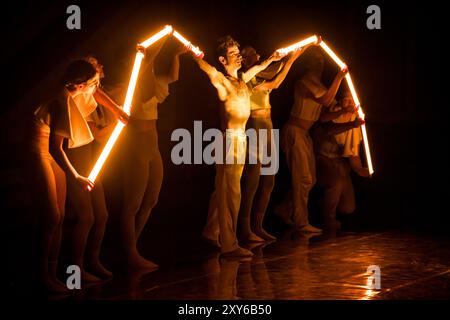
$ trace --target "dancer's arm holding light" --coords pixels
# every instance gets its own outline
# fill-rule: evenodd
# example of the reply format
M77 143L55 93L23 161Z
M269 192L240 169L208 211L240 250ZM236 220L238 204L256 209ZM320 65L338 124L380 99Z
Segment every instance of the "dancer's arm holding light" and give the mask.
M335 123L331 121L322 124L324 128L327 135L336 135L347 131L359 127L365 123L363 119L357 117L354 121L350 121L342 123Z
M349 157L349 161L351 169L359 175L359 176L364 177L369 177L371 176L368 168L363 167L361 160L361 159L358 154L358 156L355 156Z
M327 108L323 108L321 111L321 115L319 119L322 122L328 122L336 119L345 114L351 114L356 113L358 112L358 108L356 106L352 105L345 105L339 110L335 111L331 111Z
M348 68L346 67L338 72L331 85L325 93L321 97L316 97L309 87L302 81L299 81L297 84L301 86L300 90L304 92L307 90L305 94L318 103L326 107L330 107L336 95L340 85L342 81L345 77L348 72Z
M358 117L355 120L341 123L336 123L331 121L324 123L320 124L324 130L324 134L331 136L337 135L353 129L359 128L360 126L365 124L365 121ZM370 177L369 169L362 166L361 158L356 151L351 155L345 156L349 159L349 163L352 170L362 177ZM357 150L359 149L357 148L354 149Z
M221 101L225 101L228 94L227 90L224 84L224 82L226 79L222 72L219 71L201 58L199 58L194 55L193 56L194 58L201 70L202 70L207 74L210 79L212 85L217 89L219 98Z
M275 51L271 56L260 64L252 67L248 70L242 74L242 78L246 83L248 82L260 72L266 69L272 62L281 60L285 55L277 51Z
M124 124L126 124L128 120L128 116L116 102L105 92L101 86L101 80L104 76L103 67L95 57L91 56L87 56L82 59L88 62L97 70L98 78L92 80L85 85L93 86L92 96L96 103L102 105L108 109L116 118Z
M137 49L146 55L143 61L143 65L141 67L141 72L140 79L138 82L138 87L139 88L138 96L140 93L142 101L147 101L153 97L156 93L156 79L154 71L154 65L155 59L160 52L168 37L165 37L147 49L143 47L138 45Z
M178 81L179 77L180 59L180 55L185 53L189 51L187 47L180 44L178 44L176 48L175 55L174 53L168 76L168 83L170 84L175 82Z
M88 190L89 187L92 188L94 187L94 184L87 178L79 174L72 165L65 152L63 148L64 137L56 133L52 130L50 133L49 150L50 153L57 163L66 174L76 180L79 185L84 189L82 190Z
M145 56L143 63L141 67L142 72L144 73L149 69L147 68L152 67L152 66L156 57L157 57L161 50L167 40L167 37L164 37L151 46L147 48L145 48L139 45L137 46L137 50L142 52Z
M267 81L258 85L253 89L254 91L265 90L277 89L284 80L286 77L290 69L297 58L304 52L304 48L300 48L292 53L289 58L286 62L281 70L275 77L272 81Z
M147 72L146 82L145 86L140 87L141 92L142 96L142 102L146 103L147 102L154 97L155 97L158 103L162 103L166 99L169 94L169 85L179 80L179 71L180 65L179 56L184 53L188 51L186 46L181 45L177 43L174 54L173 54L171 63L170 68L168 71L161 74L155 74L154 66L154 61L151 62L151 67ZM148 87L152 87L152 92L151 94L146 91Z
M93 96L97 103L104 106L113 113L114 116L124 124L127 124L129 117L127 113L123 111L121 107L112 100L101 88L97 88L93 95Z
M336 76L331 85L327 91L323 96L319 98L319 102L323 105L328 106L326 107L330 106L337 93L337 92L342 81L345 77L348 72L348 68L346 67L342 69L341 69Z

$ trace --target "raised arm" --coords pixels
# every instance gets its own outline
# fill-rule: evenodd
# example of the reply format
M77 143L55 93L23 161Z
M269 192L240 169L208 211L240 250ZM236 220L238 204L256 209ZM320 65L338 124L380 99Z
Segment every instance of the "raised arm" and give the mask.
M220 101L224 101L226 99L227 95L227 91L225 86L224 85L224 75L214 67L202 59L197 57L193 56L195 61L196 61L200 68L202 70L207 74L210 79L212 85L217 89Z
M172 61L168 75L168 84L178 81L179 77L179 71L180 63L179 59L180 55L187 52L187 48L186 47L179 44L175 50L176 50Z
M178 81L179 77L179 68L180 64L179 59L179 55L182 53L178 54L177 52L173 58L169 72L168 77L168 84Z
M329 107L335 97L341 83L344 78L348 72L348 68L346 67L338 72L331 85L325 94L317 99L319 103L327 107Z
M260 72L267 68L273 61L279 61L284 56L280 54L280 53L276 51L267 59L260 64L254 66L245 72L243 73L242 78L246 83L248 82Z
M142 66L138 82L138 86L139 90L142 90L142 94L145 99L143 100L147 100L154 96L155 92L155 82L156 80L154 72L154 65L155 59L161 50L167 39L167 37L164 37L149 48L145 48L141 46L137 45L137 50L142 52L145 56Z
M286 77L290 69L294 62L304 51L302 48L298 50L297 50L291 54L291 55L281 70L272 81L265 82L255 87L254 90L258 91L261 90L266 90L277 89L284 80Z
M147 48L142 47L138 45L136 50L142 51L145 55L145 57L143 61L142 70L145 72L149 66L153 64L156 57L160 52L166 41L168 37L164 37L151 46Z

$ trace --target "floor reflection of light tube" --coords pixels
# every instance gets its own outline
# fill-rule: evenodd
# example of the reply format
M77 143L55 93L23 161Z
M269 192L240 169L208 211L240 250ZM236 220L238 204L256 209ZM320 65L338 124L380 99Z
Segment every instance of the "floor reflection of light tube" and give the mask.
M364 144L366 159L369 171L371 175L374 173L367 135L366 126L362 125L361 128ZM358 107L358 114L362 119L366 118L361 108L359 99L353 84L351 77L349 73L346 74L346 80L356 106ZM341 69L346 68L346 64L338 57L324 41L320 41L320 45L327 54L338 64Z
M373 275L371 274L369 274L367 279L365 288L366 288L364 295L361 299L362 300L369 300L378 294L379 294L379 290L373 288Z
M92 170L88 177L91 182L94 183L103 165L111 151L125 125L119 121L107 142ZM144 55L142 52L138 51L136 55L130 79L125 100L123 107L123 109L129 116L131 109L131 103L133 99L135 89L141 65ZM173 28L170 26L166 26L165 28L148 39L138 45L146 48L148 47L165 36L173 32ZM89 192L91 189L89 187Z

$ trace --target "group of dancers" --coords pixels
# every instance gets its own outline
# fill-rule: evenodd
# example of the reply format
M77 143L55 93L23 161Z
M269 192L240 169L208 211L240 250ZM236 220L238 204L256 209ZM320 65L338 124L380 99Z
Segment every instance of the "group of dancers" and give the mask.
M112 273L100 262L100 253L108 215L101 178L94 185L87 177L93 164L94 141L102 145L111 133L115 120L126 124L121 145L117 153L120 158L123 196L120 218L120 257L127 270L155 270L159 266L141 256L136 245L153 209L157 203L163 179L163 165L158 145L157 121L158 117L157 107L169 96L169 85L179 79L179 56L188 53L187 48L180 45L173 50L169 70L155 69L155 59L166 41L166 37L146 50L130 114L125 113L115 101L125 101L126 83L119 84L107 90L102 87L103 67L94 57L84 57L70 62L64 73L59 91L48 101L39 105L34 114L27 167L33 180L33 192L35 202L39 207L39 279L43 287L51 292L67 292L67 286L56 277L66 203L76 220L67 231L70 235L70 260L81 268L83 282L93 282L112 277ZM254 128L268 152L277 152L273 142L270 93L281 85L295 61L304 53L303 72L295 83L295 101L288 120L281 131L281 148L285 155L291 175L291 187L283 202L274 212L288 225L306 233L321 233L321 229L311 225L308 218L308 201L310 189L317 183L323 190L320 202L326 228L340 229L340 224L336 217L336 212L352 213L355 209L354 191L350 175L351 170L364 177L369 177L369 171L362 166L359 152L363 120L359 118L351 95L345 90L340 100L335 99L340 85L348 70L340 70L328 88L321 81L325 58L316 43L298 49L285 56L276 51L266 60L260 62L260 56L252 46L242 48L230 35L218 39L216 55L217 68L197 56L191 55L201 70L205 72L216 91L220 106L217 110L226 147L223 157L234 159L248 158L246 129ZM264 165L258 156L257 163L234 161L216 161L215 189L210 199L207 221L202 233L203 240L220 248L222 258L252 257L252 252L242 247L241 243L274 241L275 237L262 228L275 180L275 175L260 175ZM268 133L260 136L261 129Z

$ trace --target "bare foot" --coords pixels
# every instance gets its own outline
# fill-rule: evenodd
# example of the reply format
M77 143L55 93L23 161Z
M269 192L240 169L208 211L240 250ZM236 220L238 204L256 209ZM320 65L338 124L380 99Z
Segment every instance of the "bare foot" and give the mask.
M220 258L228 259L232 259L236 258L240 259L241 258L251 258L254 254L249 250L245 249L241 247L238 247L238 248L232 251L226 252L222 252L220 256Z
M82 274L81 279L83 283L100 282L102 279L84 270L82 270Z
M65 294L69 293L69 290L66 285L57 279L55 278L51 278L47 277L49 278L43 279L41 284L43 289L47 292L51 294Z
M132 269L142 269L151 270L149 269L155 270L159 268L159 266L151 261L149 260L147 260L141 256L135 256L137 257L133 257L128 260L129 267Z
M96 261L94 262L88 263L86 269L92 274L100 278L101 279L107 279L112 277L113 276L112 272L107 269L102 265L100 261Z
M305 225L297 228L302 232L307 233L321 233L322 231L322 230L313 226L309 224Z
M265 241L269 241L276 240L276 237L272 235L267 232L262 228L254 231L256 235L265 240Z
M202 237L202 241L215 249L220 249L221 247L221 246L218 240L216 240L203 236Z
M250 233L242 233L240 237L240 240L245 243L250 242L264 242L266 241L254 233L252 232L248 232Z

